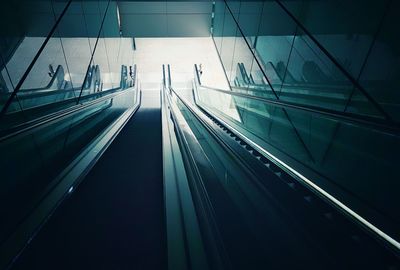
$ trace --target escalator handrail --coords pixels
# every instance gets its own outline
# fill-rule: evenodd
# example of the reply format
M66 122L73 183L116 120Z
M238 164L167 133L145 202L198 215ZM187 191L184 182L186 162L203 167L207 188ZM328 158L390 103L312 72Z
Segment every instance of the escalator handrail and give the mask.
M59 73L64 73L64 70L62 65L58 65L55 72L52 76L48 84L44 87L35 88L29 89L20 89L19 93L34 92L47 90L51 89L54 83L54 82L57 78Z
M284 82L281 82L277 83L270 83L274 86L290 88L305 88L312 90L324 92L328 92L333 90L340 91L347 94L349 90L350 90L354 89L350 85L344 84L345 83L335 85L329 84L329 85L322 83L306 82L302 83L300 82L292 83ZM249 85L262 89L272 90L271 89L268 84L265 84L251 83ZM272 62L268 62L274 70L275 73L278 74L275 67ZM237 87L239 86L235 86L235 88Z
M333 99L335 94L337 98L342 98L343 100L343 96L339 97L340 93L336 93L328 92L323 93L317 89L308 88L308 89L303 86L295 85L281 85L284 87L288 87L285 89L302 90L303 90L311 92L313 93L303 95L314 96L320 96ZM267 93L272 95L270 87L266 85L262 85L248 84L249 87L241 86L231 86L231 89L235 89L240 90L249 91L257 93ZM286 91L280 91L280 97L286 94L296 94L300 95L304 93L297 93Z
M271 160L276 164L279 164L279 167L284 168L283 170L289 172L290 175L294 175L296 179L299 179L301 183L303 183L312 190L313 190L323 198L324 198L346 214L347 215L354 218L365 228L370 231L381 239L385 242L389 244L392 249L397 253L400 249L400 243L395 239L367 220L362 216L355 212L349 207L338 199L309 179L294 169L289 165L285 163L276 156L272 154L266 149L256 143L228 123L229 119L227 120L223 119L218 116L216 116L206 108L200 105L200 108L217 119L222 128L229 130L241 139L247 144L256 149L260 153L264 153L264 156Z
M49 96L53 95L66 94L72 92L81 91L81 87L76 87L78 88L66 89L68 90L44 91L38 91L34 93L24 96L26 95L19 96L19 100L44 96ZM37 106L30 107L22 111L27 112L33 109L37 109L41 107L51 106L56 104L60 104L64 103L73 102L76 97L72 97L70 98L58 101L51 103L41 104ZM120 82L120 86L112 88L98 92L95 92L84 96L83 99L91 98L92 97L96 95L102 95L102 94L122 89L126 89L121 86ZM15 111L8 114L6 115L10 115L22 112L20 111ZM88 87L84 88L84 90L86 90L90 89L90 84ZM133 87L135 83L136 82L133 82L131 87ZM134 77L136 78L136 68Z
M88 73L88 75L84 81L83 86L76 87L69 89L50 90L49 88L46 88L34 90L28 89L30 90L23 90L21 89L18 95L18 99L21 100L25 99L38 97L43 96L49 96L54 95L63 94L76 91L80 91L82 90L84 91L90 89L92 86L93 78L95 71L96 73L99 68L97 64L96 67L92 66L93 71ZM112 88L106 90L108 91L111 90L119 89L122 87L120 86ZM84 87L87 83L88 80L89 82L88 86ZM136 69L134 70L135 74L136 74ZM21 91L25 95L20 95L22 94ZM30 93L25 93L25 92L29 92ZM104 92L106 91L101 91Z
M254 100L271 105L277 107L281 107L281 108L298 110L306 112L325 116L336 120L349 122L359 124L366 125L381 130L392 133L396 135L400 135L400 126L377 118L346 112L337 111L319 107L314 106L294 103L286 101L279 100L266 98L227 90L220 89L203 85L201 83L199 72L196 63L194 66L194 80L196 88L203 88L214 91L219 92L230 95Z
M60 111L56 111L52 113L18 124L11 127L7 129L2 130L2 133L7 133L7 131L17 130L25 126L28 126L42 121L46 119L50 118L66 111L72 108L71 106L70 108L66 108ZM41 108L45 108L50 106L66 104L70 103L75 104L72 106L75 106L80 105L76 103L75 97L51 103L49 103L34 107L30 107L29 109L24 110L24 113L28 113L28 115L31 110L35 110ZM108 90L100 92L93 93L89 95L84 96L84 99L89 99L95 97L96 95L100 95L100 97L106 94L107 95L115 92L122 89L118 88L113 88ZM11 116L14 114L21 113L21 111L17 111L9 114L6 114ZM0 142L2 141L4 136L0 136Z
M215 117L206 107L198 104L196 98L196 105L202 110L216 118L223 129L230 130L231 133L235 134L246 143L261 153L265 153L265 157L274 161L275 164L279 164L281 168L284 168L284 171L290 172L290 175L294 176L312 190L319 194L329 202L347 215L353 218L366 229L370 231L375 235L385 242L397 253L400 249L400 243L395 239L354 211L348 206L312 181L271 153L266 149L256 143L236 129L229 123L229 119L226 120L219 117ZM220 89L211 88L205 87L208 89L220 91ZM231 91L221 90L225 92L229 93ZM179 97L179 96L174 90L173 92Z
M20 91L18 98L20 100L33 98L37 97L46 96L56 95L63 94L71 92L75 92L83 90L84 91L90 89L90 87L86 88L86 87L82 89L81 87L74 87L74 88L62 90L38 90L32 93L28 93L25 95L20 95L21 93ZM119 89L122 87L118 86L107 90L104 91L106 91L114 89Z
M26 132L43 125L56 120L60 118L68 115L80 110L84 109L93 105L101 102L115 97L115 96L125 93L122 91L118 92L114 92L107 95L103 97L96 99L85 104L76 104L75 106L68 108L56 113L50 117L44 117L38 121L33 121L26 127L18 130L12 133L6 135L0 138L0 142L4 141L11 138Z
M118 87L108 90L94 93L90 95L84 96L81 98L87 99L96 95L100 95L105 94L105 96L96 99L85 104L79 103L73 106L54 113L49 115L44 116L22 124L22 128L1 137L0 138L0 142L4 141L28 131L43 125L56 120L60 118L73 113L98 103L112 98L116 96L124 93L124 91L117 91L122 89ZM135 82L133 87L125 89L123 90L128 90L132 88L138 93L139 91L138 87L137 76L135 76ZM141 99L138 101L141 102ZM66 102L65 101L60 102Z
M286 8L279 0L275 0L276 3L293 19L297 26L303 30L306 34L317 46L332 62L344 75L367 99L384 118L388 121L392 123L396 123L392 118L373 97L364 89L352 75L343 68L329 52L324 48L290 12ZM238 22L226 0L224 0L225 5L236 25L242 37L245 41L249 49L272 90L275 96L279 99L270 81L266 75L251 47L246 38Z
M16 115L21 113L24 115L34 111L40 109L46 110L46 108L51 108L58 105L59 106L66 105L70 104L71 105L77 104L76 97L71 97L65 99L49 103L41 104L27 108L22 111L21 110L13 111L9 113L4 116L5 117ZM41 121L50 117L57 115L61 111L54 111L54 112L46 114L30 120L7 127L1 130L0 135L0 142L3 137L20 129ZM64 95L73 92L81 91L81 87L66 90L38 91L25 95L20 96L19 100L56 95ZM123 78L121 76L121 81L120 86L99 92L94 92L83 96L83 100L90 99L97 96L103 96L106 94L112 93L129 87L122 83ZM135 69L133 78L137 78L136 69ZM83 89L86 90L90 89L90 84ZM131 82L130 87L134 86L135 82ZM93 70L96 68L92 65ZM86 77L91 78L92 76ZM92 75L92 73L88 74ZM86 81L89 79L85 79Z
M186 138L187 135L191 136L195 136L190 128L187 124L179 125L180 121L177 116L175 110L177 104L172 101L172 95L175 95L193 114L206 128L211 128L195 113L175 90L172 85L169 65L168 65L165 91L168 103L171 109L171 117L176 131L175 133L184 155L184 160L186 171L192 183L191 193L198 199L201 197L200 202L202 206L196 209L202 213L201 215L206 217L205 220L206 220L205 224L207 233L204 232L205 237L210 245L209 248L213 262L212 267L214 269L231 269L232 267L225 250L220 233L216 225L214 209L205 187L203 177L195 160L195 156L199 157L199 153L192 151ZM213 170L208 166L202 166L203 171L208 177L215 178L216 176ZM196 138L194 139L198 147L202 148ZM211 237L209 236L211 231L213 232ZM219 140L218 143L222 143ZM226 147L223 144L222 147Z
M163 147L163 170L165 211L167 236L168 258L168 269L185 269L187 265L192 264L194 257L198 257L197 248L194 248L190 239L193 235L188 233L187 226L191 227L199 237L198 222L196 212L193 204L192 191L190 193L188 177L193 174L192 170L188 173L188 158L187 147L187 142L181 138L181 127L177 124L168 87L168 80L164 65L162 65L162 70L163 76L160 95L161 99ZM201 261L204 266L205 259L201 255ZM203 256L204 248L201 243L201 251ZM188 222L188 218L195 224Z

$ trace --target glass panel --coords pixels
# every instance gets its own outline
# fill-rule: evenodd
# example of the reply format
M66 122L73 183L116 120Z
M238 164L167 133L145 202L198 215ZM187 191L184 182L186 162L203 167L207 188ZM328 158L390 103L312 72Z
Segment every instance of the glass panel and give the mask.
M383 21L379 32L361 74L359 78L359 82L368 92L396 122L400 122L400 112L399 108L400 98L400 92L398 88L400 75L400 46L398 36L398 27L397 27L399 19L397 10L398 11L400 7L400 2L396 1L392 1L387 14Z
M331 0L327 1L315 1L303 0L303 9L296 5L296 1L285 1L284 4L296 17L304 26L318 41L325 48L330 52L335 58L354 78L358 77L364 61L367 56L369 48L373 41L373 37L378 29L379 24L388 2L387 0L379 1L335 1Z
M240 129L246 137L251 138L267 149L272 149L279 159L306 175L313 175L312 180L355 210L368 216L390 230L398 226L400 218L396 210L396 205L400 205L400 200L396 190L397 182L392 180L397 178L397 154L400 149L400 138L394 134L352 122L346 122L318 114L314 114L300 110L289 109L271 105L261 101L219 92L201 87L198 92L201 105L207 108L213 113L222 117ZM392 231L395 235L399 236L397 231ZM318 175L323 177L314 177Z
M224 2L227 3L227 8L228 6L231 11L233 15L236 19L238 19L241 3L241 1L235 1L229 0ZM228 10L225 11L229 12Z
M214 16L213 21L214 22L213 27L213 38L217 49L220 54L221 52L221 47L223 34L224 24L225 9L225 5L224 1L219 0L215 2Z
M90 91L83 91L81 95L85 95L93 92L99 92L99 91L111 89L112 87L111 75L107 55L107 50L104 39L103 34L101 34L97 44L95 53L93 58L93 62L95 65L95 74L96 78L94 80L94 88Z
M263 7L263 1L241 1L240 8L240 12L237 20L246 39L249 44L253 49L255 38L257 35L260 26Z
M61 39L66 59L67 67L69 75L68 83L65 85L65 89L73 89L74 96L78 98L82 85L84 84L86 77L87 66L90 61L92 51L88 39L88 34L83 7L81 1L73 2L65 15L59 26L58 32Z
M112 84L109 69L109 65L107 57L107 53L105 45L103 32L100 28L104 17L108 1L95 1L86 3L84 0L82 3L84 18L86 25L89 38L89 46L93 54L93 59L84 69L86 76L84 84L82 85L80 95L81 97L102 91L104 89L112 89ZM94 55L93 50L95 50Z
M242 36L238 36L235 40L234 52L233 59L232 67L233 71L231 74L230 81L231 85L236 85L246 87L248 86L248 84L253 82L251 79L251 74L246 72L250 71L253 63L254 57L245 40Z
M17 85L22 76L31 62L50 31L55 22L56 18L53 12L52 5L52 1L21 1L10 1L2 3L0 20L1 30L1 36L3 40L3 44L1 50L12 80L13 84ZM66 6L66 1L58 4L62 9ZM49 82L51 78L47 78L46 81ZM44 73L47 73L47 67Z
M104 67L104 81L108 90L115 83L119 85L121 77L113 78L109 69L106 49L103 34L99 40L93 63L89 63L99 29L94 27L99 27L105 11L105 4L96 2L84 5L80 2L73 2L29 74L8 113L2 118L0 136L7 135L10 130L20 130L19 124L25 124L30 127L26 121L40 116L45 116L77 104L77 99L82 87L85 94L80 100L81 104L88 107L79 106L80 110L52 120L44 125L39 125L10 138L1 137L0 152L5 154L0 156L0 169L3 173L0 185L0 193L3 203L0 207L4 222L0 223L0 240L5 239L55 186L57 177L72 161L78 155L87 149L91 142L101 137L103 132L124 113L137 104L137 93L133 87L121 92L117 89L108 91L101 91L103 84L100 75L100 65ZM85 26L88 21L83 11L90 11L93 16L89 20L90 28ZM62 11L60 4L54 4L55 17ZM19 102L23 107L22 113L12 110ZM89 65L90 69L90 79L85 78L86 71ZM111 55L118 61L118 51ZM89 32L91 39L86 38ZM117 67L120 75L121 67ZM119 37L117 37L119 47ZM49 84L49 80L54 83Z
M275 91L279 93L285 74L288 78L291 74L286 74L286 67L289 58L294 37L296 30L296 26L295 24L274 1L265 1L262 11L262 18L254 51L257 56L263 70ZM262 84L266 84L267 83L260 72L260 67L257 65L253 65L251 72L254 78Z
M280 95L280 99L300 103L326 108L339 111L345 111L350 112L378 117L382 116L360 90L354 88L353 84L321 50L311 41L307 35L303 34L301 32L297 35L293 44L293 49L288 63L287 74L291 75L285 78Z
M228 10L229 9L225 9L223 36L221 45L221 49L220 56L223 65L227 76L229 80L234 74L235 67L233 61L233 57L237 32L237 28L232 16L231 16Z
M258 24L260 16L260 11L263 4L256 2L243 2L240 6L240 12L237 19L239 24L240 25L245 36L243 37L238 28L237 32L237 36L235 40L234 55L232 66L233 71L231 74L230 81L231 85L246 87L251 83L254 83L253 77L250 72L254 59L254 57L250 48L252 48L253 37L256 35L258 28Z
M10 97L13 90L14 90L14 86L11 82L9 74L4 62L3 61L3 57L0 53L0 102L0 111L2 110L4 105ZM1 43L1 38L0 41Z
M110 73L109 76L109 80L111 83L111 87L115 88L120 86L121 76L121 63L120 59L121 49L121 40L119 30L118 20L117 15L117 6L116 1L112 1L109 6L104 23L103 29L103 33L106 50L106 55L108 59ZM128 50L132 52L132 47Z
M237 29L231 13L226 9L225 14L223 36L221 44L220 56L228 78L234 91L247 92L248 94L280 99L286 101L339 111L351 112L357 114L385 118L379 107L362 88L358 89L352 82L323 51L319 49L312 39L300 30L293 19L275 2L268 1L263 3L262 12L262 19L258 20L259 5L255 2L243 2L236 8L238 2L229 2L245 36L241 37L241 32ZM254 53L258 60L254 62L249 47L244 41L244 37L249 42L250 46L255 43ZM290 4L291 8L296 10L296 14L302 10L302 4ZM259 26L257 39L252 35L259 21ZM316 3L322 8L331 5L330 3ZM238 37L232 42L234 31Z
M0 195L4 203L0 206L0 210L3 216L3 221L0 225L0 240L11 233L28 213L34 209L40 201L57 183L54 179L78 154L85 150L89 143L100 137L103 131L107 129L112 123L128 109L133 107L137 102L135 90L131 88L110 99L99 102L85 109L67 116L58 121L52 121L49 125L45 125L2 142L0 148L1 153L7 153L7 155L0 155L0 169L2 173L2 180L0 184ZM83 100L83 104L88 103Z
M64 17L55 31L48 41L46 45L33 66L28 75L23 82L17 94L11 103L7 110L7 114L2 117L0 132L2 134L9 132L14 128L25 122L44 115L50 112L45 110L44 107L55 109L56 105L68 100L75 100L75 93L69 89L71 84L63 48L58 31L63 23ZM27 51L31 51L31 37L23 39L30 41L20 46L17 50L27 48ZM50 9L63 11L64 4L58 3L53 7L50 2ZM13 58L22 56L16 51L13 56ZM60 15L53 12L53 19Z

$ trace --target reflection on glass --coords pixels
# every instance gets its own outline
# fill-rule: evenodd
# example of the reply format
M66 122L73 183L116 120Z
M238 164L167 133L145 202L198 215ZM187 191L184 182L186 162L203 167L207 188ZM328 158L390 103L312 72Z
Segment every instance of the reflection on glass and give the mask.
M100 27L103 20L114 21L116 2L102 1L73 1L64 15L33 66L7 111L0 120L0 152L6 154L0 156L0 169L2 173L2 180L0 184L0 195L5 203L0 208L4 221L0 225L0 239L7 237L38 204L57 183L54 179L84 150L116 121L119 117L137 104L137 91L132 87L135 69L131 55L132 51L131 39L121 39L112 24L108 23L109 28L103 31ZM0 102L1 106L7 101L13 89L12 86L26 70L27 66L47 35L46 29L39 27L28 31L31 36L23 37L10 58L0 64L1 71L0 80ZM34 16L36 11L46 13L38 24L42 23L50 28L54 25L54 19L61 15L66 2L41 1L27 6L31 8ZM5 57L7 51L1 45L0 50L1 60ZM17 44L2 36L0 40L12 45ZM14 73L10 80L6 71L10 68ZM133 66L132 75L128 66ZM13 65L19 61L22 65Z
M219 50L222 62L233 90L250 94L333 110L381 118L386 118L369 93L363 89L354 85L348 74L344 73L317 45L307 34L303 33L296 23L277 2L269 1L263 3L263 8L258 7L258 3L249 2L229 3L233 14L225 7L221 46ZM317 39L322 39L328 45L336 44L341 48L347 46L345 41L341 42L343 36L318 34ZM356 56L349 62L343 57L343 52L334 51L341 65L356 66ZM297 3L284 3L297 15L301 13L302 5ZM397 110L385 101L382 105L392 112ZM322 3L319 7L324 12L326 6L335 5L331 3ZM317 4L311 4L311 13L318 9ZM368 40L359 40L361 44L370 44ZM241 29L239 30L233 18L235 16ZM318 27L310 21L311 26ZM216 16L223 16L219 12Z
M7 236L26 215L35 208L45 194L57 184L54 180L59 173L88 145L96 139L119 117L127 110L133 107L138 102L136 90L132 88L118 94L112 98L99 101L83 110L78 111L59 120L53 121L48 125L43 125L38 128L5 141L0 144L0 151L8 155L0 155L0 168L2 172L2 180L0 190L2 199L5 203L0 207L5 220L0 224L0 238ZM85 104L97 98L93 98L81 103Z
M225 5L223 1L221 0L217 0L219 1L215 1L214 15L213 22L213 31L212 35L217 49L220 54L221 52L221 46L223 34L224 22Z
M3 61L3 57L0 52L0 71L1 69L0 76L0 112L3 108L3 107L9 98L14 88L13 84L11 82L9 74L4 62Z
M243 78L247 84L254 83L253 78L251 74L247 74L246 70L251 70L254 59L253 55L249 49L247 44L244 38L240 36L235 38L235 44L233 54L233 61L232 66L233 72L231 73L230 82L232 85L235 84L235 80L238 72L242 74Z
M262 142L267 149L273 148L277 150L279 159L299 170L306 174L308 169L323 177L313 179L322 187L356 209L367 215L372 211L380 211L384 216L381 223L388 228L395 228L397 223L393 221L399 218L394 205L399 205L400 200L397 194L396 183L397 168L396 157L400 147L400 140L397 135L359 124L350 123L334 118L270 104L263 101L241 96L235 96L229 93L221 92L206 88L199 88L198 92L200 104L218 116L222 117L239 129L246 136ZM384 171L386 176L381 178ZM386 204L387 200L393 203Z
M225 9L224 23L223 28L223 35L221 45L221 49L220 54L221 60L226 72L228 79L232 78L234 71L235 66L233 62L233 56L235 45L237 30L237 28L232 16L230 14L228 9Z
M386 15L382 23L381 28L378 34L359 78L359 82L368 92L383 108L396 122L400 122L400 112L399 108L400 100L400 92L398 88L400 75L400 46L398 36L398 28L396 27L398 23L398 12L400 5L399 1L392 1L389 7Z

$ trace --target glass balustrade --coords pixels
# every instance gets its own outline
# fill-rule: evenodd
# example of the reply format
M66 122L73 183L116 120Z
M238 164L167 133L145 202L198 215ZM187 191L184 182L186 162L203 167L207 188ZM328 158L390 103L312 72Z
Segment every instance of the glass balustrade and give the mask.
M400 141L398 131L390 131L344 120L339 118L305 110L277 104L251 95L243 95L199 86L197 90L198 104L214 115L222 118L245 135L278 156L280 160L307 176L324 189L346 203L357 212L363 213L376 223L382 225L397 237L398 233L395 229L400 222L400 217L397 213L396 208L400 203L397 190L397 154L400 150Z

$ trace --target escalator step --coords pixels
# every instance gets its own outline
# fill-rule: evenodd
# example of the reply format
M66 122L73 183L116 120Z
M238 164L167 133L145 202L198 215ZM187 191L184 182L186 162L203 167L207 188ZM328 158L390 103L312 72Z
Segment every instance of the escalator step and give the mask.
M295 183L291 182L292 183L288 183L289 187L293 189L297 188L296 187Z
M312 196L304 196L304 198L303 196L304 200L310 203L314 200L313 199Z
M329 212L328 212L324 214L324 217L330 220L333 220L333 213Z

